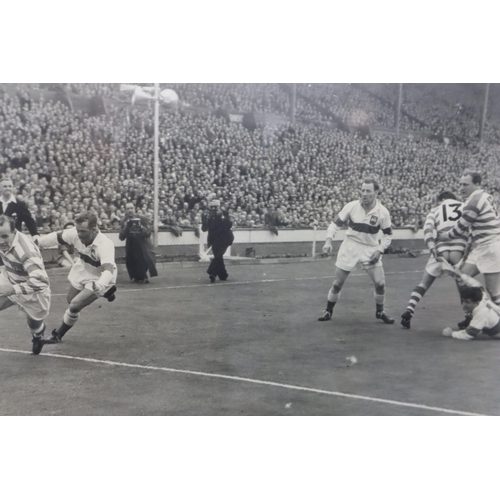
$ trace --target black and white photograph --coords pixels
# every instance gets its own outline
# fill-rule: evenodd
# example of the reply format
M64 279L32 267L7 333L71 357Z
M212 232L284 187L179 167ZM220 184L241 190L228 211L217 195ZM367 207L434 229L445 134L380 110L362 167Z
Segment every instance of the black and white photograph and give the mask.
M479 442L490 442L486 430L500 413L500 82L490 70L495 58L478 49L476 64L464 65L470 54L459 41L455 50L438 42L411 40L406 51L402 16L382 21L380 39L360 36L364 22L343 31L329 44L327 21L311 9L303 15L312 25L301 31L300 13L266 16L259 1L248 19L216 15L207 4L175 18L177 36L152 30L157 25L168 31L175 19L146 19L137 4L126 18L145 23L137 33L106 24L96 10L85 13L75 29L90 36L73 45L68 26L62 22L57 44L15 43L0 80L0 418L12 431L8 441L17 461L26 460L31 444L37 448L29 474L38 482L62 471L72 477L90 460L98 476L83 485L76 498L88 497L99 480L105 485L96 498L324 498L342 494L363 499L373 492L386 498L420 498L428 486L412 489L407 481L417 466L433 470L424 484L437 480L439 497L448 497L438 468L460 474L476 448L470 429L480 427ZM114 485L109 476L128 475L141 455L145 458L131 484ZM42 491L53 499L74 497L68 484ZM476 491L462 478L453 485L454 498ZM15 490L22 479L13 474L6 498L25 498ZM384 461L397 468L393 479L383 485ZM332 28L353 17L337 15L332 9ZM72 9L57 19L78 18L79 8ZM425 30L435 29L439 21L429 16ZM106 454L114 464L106 474ZM466 70L454 72L461 60Z

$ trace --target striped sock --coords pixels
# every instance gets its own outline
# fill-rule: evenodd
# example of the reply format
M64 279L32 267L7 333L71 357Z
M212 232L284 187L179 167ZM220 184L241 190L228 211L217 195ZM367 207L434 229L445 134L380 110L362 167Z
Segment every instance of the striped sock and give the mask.
M418 303L426 293L427 289L421 285L418 285L412 292L410 298L407 308L407 310L408 310L413 314Z

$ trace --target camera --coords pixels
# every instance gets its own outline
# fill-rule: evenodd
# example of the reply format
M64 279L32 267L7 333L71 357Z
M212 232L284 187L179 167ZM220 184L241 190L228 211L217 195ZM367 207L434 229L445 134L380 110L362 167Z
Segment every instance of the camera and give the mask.
M128 231L132 234L136 234L141 233L141 223L140 219L136 218L132 219L129 219L127 223Z

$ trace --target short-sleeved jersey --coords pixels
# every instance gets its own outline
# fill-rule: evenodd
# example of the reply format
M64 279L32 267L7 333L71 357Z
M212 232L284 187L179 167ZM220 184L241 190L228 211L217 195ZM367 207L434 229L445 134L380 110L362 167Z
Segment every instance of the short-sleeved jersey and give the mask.
M348 228L346 232L346 236L362 244L373 246L379 246L379 232L382 231L387 237L392 234L390 215L388 210L377 200L373 209L366 213L360 200L347 203L340 212L337 217L336 224L348 222Z
M0 255L5 266L5 273L10 283L12 284L17 295L25 295L50 290L49 285L49 279L44 267L42 256L38 247L30 238L18 231L16 231L12 244L9 250L4 252L0 250Z
M440 241L439 234L445 231L449 231L461 217L463 204L459 201L452 199L446 199L430 211L426 218L424 225L424 241L429 248L435 248L438 254L445 251L458 251L463 252L467 242L467 234L462 234L454 239L446 241Z
M54 232L41 237L39 243L41 247L49 247L57 245L73 245L76 253L79 258L74 265L82 265L85 271L97 277L99 277L103 271L108 271L113 274L117 271L115 260L115 246L111 240L99 231L91 244L87 246L84 245L78 236L77 227L74 227L61 231Z
M115 254L115 248L113 242L106 236L99 231L94 240L89 246L85 246L79 239L76 226L56 233L58 245L73 245L76 253L83 265L86 271L98 277L105 269L112 273L116 271Z
M449 233L452 238L456 238L470 231L473 244L487 244L492 241L496 241L500 236L500 219L494 206L492 196L488 194L482 189L477 189L466 199L463 205L463 213L460 219L456 223Z
M472 314L473 316L469 326L478 330L485 334L492 336L500 333L500 318L498 310L491 301L488 299L480 302L478 306L474 309Z

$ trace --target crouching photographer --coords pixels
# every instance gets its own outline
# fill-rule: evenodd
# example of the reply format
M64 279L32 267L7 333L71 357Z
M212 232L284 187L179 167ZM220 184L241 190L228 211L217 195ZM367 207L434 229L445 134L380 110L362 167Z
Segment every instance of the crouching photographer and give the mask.
M127 270L131 281L140 284L145 284L149 283L148 274L148 270L151 278L158 275L156 268L156 260L150 238L152 232L150 228L148 218L135 214L135 206L131 203L127 203L125 208L127 213L121 222L121 229L119 235L121 241L126 240L125 251L125 261Z
M229 218L227 213L223 213L220 208L220 200L212 200L209 204L208 212L204 212L202 216L202 231L208 232L207 242L209 249L211 246L214 257L207 270L211 282L214 283L218 275L220 280L224 281L229 277L225 267L223 256L229 246L231 246L234 240L234 236L231 228L233 223Z

